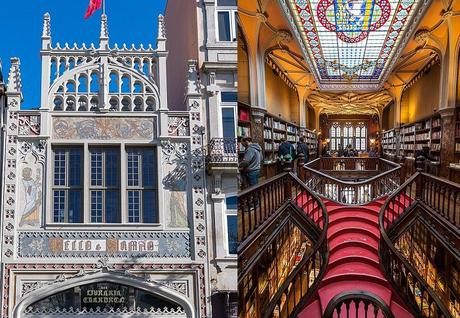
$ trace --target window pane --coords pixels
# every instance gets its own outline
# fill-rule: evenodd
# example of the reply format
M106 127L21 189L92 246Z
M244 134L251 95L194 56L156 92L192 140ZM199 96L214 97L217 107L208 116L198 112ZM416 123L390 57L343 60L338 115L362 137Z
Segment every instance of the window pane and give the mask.
M226 197L226 208L229 209L236 210L237 208L238 201L237 196Z
M102 218L103 212L103 211L102 191L91 191L91 222L94 223L101 223L103 220L103 216Z
M64 217L65 207L65 191L54 191L53 194L54 201L53 214L53 221L56 222L63 222L65 221Z
M102 159L103 155L101 150L92 150L91 153L91 185L96 186L102 186Z
M219 41L229 41L231 40L230 19L230 12L218 12L218 17L219 37Z
M81 207L82 196L82 192L78 190L78 191L73 190L69 192L68 214L68 222L71 223L78 223L82 222Z
M81 183L82 161L82 157L81 150L79 149L70 149L69 152L69 186L81 186L82 181Z
M225 92L221 92L221 102L237 102L237 92L233 92L223 91Z
M105 152L105 185L108 187L117 187L119 184L119 150L117 149L106 149Z
M128 153L128 186L139 186L139 153L136 151L130 150Z
M220 6L237 6L237 0L217 0L217 5Z
M132 223L136 223L140 222L140 191L128 191L128 222Z
M152 187L156 188L156 173L157 169L156 158L155 150L153 149L146 149L143 151L142 166L143 186L146 187Z
M143 191L143 222L146 223L158 223L158 215L157 210L158 212L157 199L157 195L156 191Z
M234 108L230 108L226 107L227 108L222 108L222 117L223 137L226 138L235 138L235 123Z
M64 186L66 177L65 179L66 174L65 167L65 150L63 149L56 149L54 153L54 185L59 185Z
M238 245L237 240L237 216L235 215L228 215L227 218L227 234L229 254L237 254L237 249Z
M119 191L106 191L105 196L105 207L106 223L120 223L121 221L120 207L119 196Z

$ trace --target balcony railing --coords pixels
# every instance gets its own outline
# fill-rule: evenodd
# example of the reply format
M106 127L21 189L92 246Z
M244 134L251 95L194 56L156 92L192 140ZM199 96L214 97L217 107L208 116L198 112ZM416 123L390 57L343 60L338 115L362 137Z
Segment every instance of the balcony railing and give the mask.
M423 173L416 173L405 182L397 191L390 195L380 210L379 222L381 236L379 252L384 271L388 279L399 293L403 300L417 312L419 317L454 317L449 311L447 305L419 273L420 266L427 266L423 264L413 264L396 248L395 243L402 231L407 231L407 227L416 217L426 221L432 231L436 232L437 237L448 237L455 238L446 244L452 251L453 258L459 263L458 249L460 234L459 228L460 190L460 185ZM442 228L447 233L439 234L437 227ZM447 283L451 280L446 278Z
M238 153L237 140L233 138L213 138L209 143L207 149L207 162L211 164L238 164Z
M298 177L291 173L283 173L239 193L238 211L239 229L238 236L240 244L238 249L239 259L239 269L238 276L240 301L239 312L239 317L279 317L283 318L294 317L302 310L316 290L325 272L328 261L327 236L328 218L325 207L320 198L313 194ZM255 266L262 264L267 267L271 259L260 259L264 250L272 250L273 258L277 257L270 242L283 231L287 223L292 222L306 234L313 245L301 257L284 277L282 281L276 281L277 287L268 297L264 294L258 294L259 288L253 273ZM268 299L268 302L260 303L260 299Z
M399 165L381 158L326 158L322 157L311 162L301 167L299 174L309 188L317 194L329 200L345 204L366 204L389 194L398 188L400 183L400 171L401 167ZM331 174L338 171L342 171L354 174L358 171L371 172L375 175L363 181L354 182L341 180Z

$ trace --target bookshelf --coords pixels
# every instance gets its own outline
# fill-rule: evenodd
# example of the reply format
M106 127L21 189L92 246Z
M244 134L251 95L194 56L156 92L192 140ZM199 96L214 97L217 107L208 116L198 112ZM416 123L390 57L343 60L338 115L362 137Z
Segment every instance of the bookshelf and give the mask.
M244 148L241 143L241 139L244 137L252 136L251 132L250 107L249 105L239 102L238 105L238 116L237 131L238 147L238 151L239 155L243 154L245 149Z
M392 159L396 156L397 137L394 129L383 132L381 142L383 152L384 156L386 156Z
M305 142L309 147L310 160L317 156L317 147L318 141L316 133L307 129L302 129L294 123L289 122L271 114L267 113L264 118L264 143L263 147L264 151L264 164L272 164L277 162L279 158L277 153L280 143L283 138L294 144L298 142L301 136L305 137Z
M440 115L437 114L429 118L410 124L401 127L401 139L400 154L409 159L415 159L415 155L416 151L421 151L424 147L428 147L431 160L431 165L440 165L441 144L442 132L442 128Z

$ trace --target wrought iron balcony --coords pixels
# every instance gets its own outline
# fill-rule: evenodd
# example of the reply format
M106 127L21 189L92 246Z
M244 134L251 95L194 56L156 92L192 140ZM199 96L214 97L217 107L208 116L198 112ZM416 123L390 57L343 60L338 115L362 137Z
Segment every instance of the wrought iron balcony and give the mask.
M238 151L237 140L233 138L213 138L209 143L207 149L207 163L212 166L213 165L221 166L222 165L228 165L237 166L238 162Z

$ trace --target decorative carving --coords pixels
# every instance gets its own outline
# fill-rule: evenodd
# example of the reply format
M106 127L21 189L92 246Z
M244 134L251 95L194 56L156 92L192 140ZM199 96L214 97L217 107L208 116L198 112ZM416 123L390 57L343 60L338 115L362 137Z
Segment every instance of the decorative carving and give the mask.
M165 39L166 37L166 28L165 24L164 17L161 13L158 17L158 38L161 39Z
M153 282L164 286L176 291L180 293L188 296L187 290L188 288L188 284L185 280L184 282L180 281L170 281L168 280L160 281L148 280Z
M21 217L19 225L21 227L25 225L33 227L39 226L42 204L43 182L44 184L43 176L46 147L46 140L37 140L33 141L22 141L19 146L19 156L21 161L19 170L21 171L21 181L20 186L23 191L19 191L19 204L18 208L21 213Z
M14 57L10 59L10 61L11 65L9 73L7 91L11 93L21 93L22 91L22 85L20 67L20 62L19 58L15 57ZM12 99L11 103L10 101L10 107L14 107L18 106L18 102L16 99Z
M44 15L43 24L43 26L42 37L48 38L46 37L51 37L50 17L50 16L48 12L47 11Z
M37 281L33 281L35 282L23 282L22 284L21 293L21 297L22 297L35 290L47 285L45 282Z
M189 127L189 118L186 116L171 116L169 117L168 118L168 135L171 136L187 136L190 134Z
M40 116L38 115L20 115L19 118L19 133L17 133L21 136L40 135Z
M55 308L49 309L29 306L25 311L25 314L32 315L46 315L46 317L54 318L59 317L73 317L76 315L89 315L93 317L99 316L102 317L125 318L134 316L139 317L142 315L142 317L155 317L157 316L175 318L187 318L185 311L181 307L173 308L157 308L151 307L148 309L142 309L139 307L135 309L119 308L117 310L97 307L96 309L91 308L89 309L85 308L81 309L74 308L64 309Z
M156 125L154 119L142 117L138 118L128 117L130 118L119 118L101 117L89 118L59 117L53 121L53 137L57 139L81 139L104 140L123 140L127 139L136 140L151 140L156 137Z
M167 140L161 142L162 147L163 159L164 159L163 163L171 164L179 162L184 162L185 159L186 161L186 157L188 150L188 148L186 143L172 143L171 141Z

